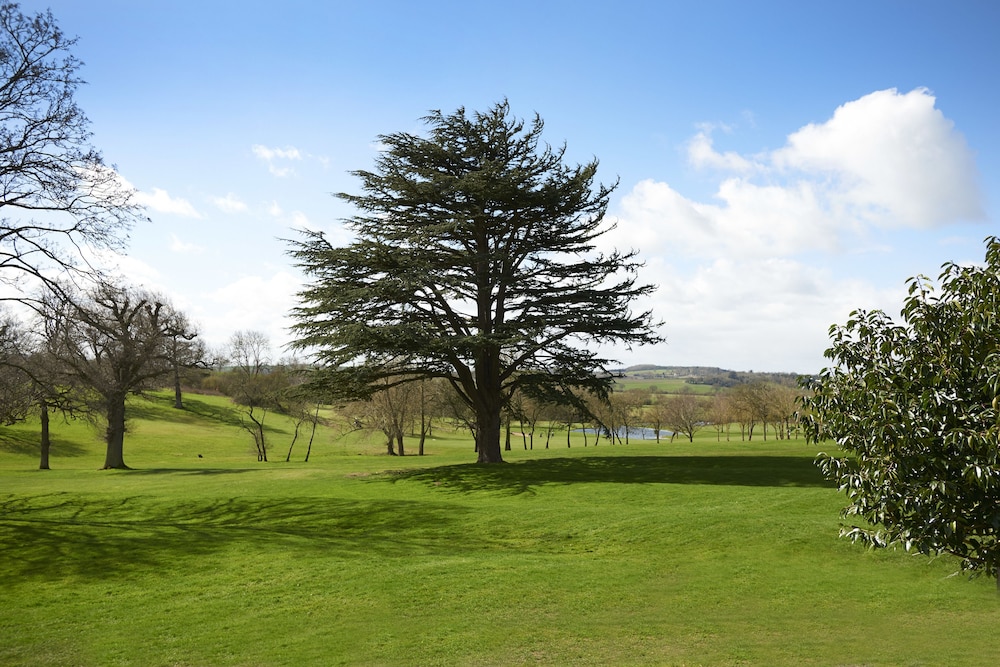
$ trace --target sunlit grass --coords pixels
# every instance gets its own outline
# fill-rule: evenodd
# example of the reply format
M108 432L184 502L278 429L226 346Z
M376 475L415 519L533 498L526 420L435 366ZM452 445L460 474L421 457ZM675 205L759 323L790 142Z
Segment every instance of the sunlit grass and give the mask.
M991 581L949 577L957 563L860 549L836 537L841 497L822 480L811 462L814 450L799 442L717 443L710 434L690 445L633 441L629 446L565 447L565 432L549 449L505 451L509 466L478 466L466 436L440 428L425 457L385 457L381 437L329 427L318 432L309 464L302 434L289 464L284 462L292 428L278 415L272 416L273 462L257 463L250 437L237 428L223 398L192 397L182 414L164 397L136 405L124 455L133 471L99 471L104 456L94 431L80 424L54 425L53 471L39 471L30 443L31 425L3 430L0 453L0 665L502 665L519 664L834 665L992 665L1000 651L1000 640L991 630L1000 620L1000 604Z

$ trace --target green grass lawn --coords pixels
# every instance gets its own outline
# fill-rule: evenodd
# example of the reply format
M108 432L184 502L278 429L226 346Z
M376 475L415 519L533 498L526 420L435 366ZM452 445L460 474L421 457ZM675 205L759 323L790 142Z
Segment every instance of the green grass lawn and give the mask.
M617 390L625 390L634 389L646 391L656 390L656 392L669 394L684 393L691 393L703 395L712 395L719 392L719 387L703 384L691 384L680 378L666 378L654 377L630 376L616 379L615 384Z
M843 497L823 481L811 461L816 451L801 442L718 443L706 432L691 445L633 441L629 446L565 447L565 433L548 449L506 451L507 466L478 466L467 437L440 429L423 457L387 457L377 436L321 429L309 463L302 463L307 433L284 463L292 428L273 415L271 463L257 463L250 438L238 430L223 398L191 397L186 411L174 411L165 397L136 404L124 454L133 471L100 471L103 450L90 426L54 422L53 471L38 471L31 425L0 429L0 661L2 665L685 665L994 665L1000 655L1000 604L993 581L954 576L956 561L865 550L836 537Z

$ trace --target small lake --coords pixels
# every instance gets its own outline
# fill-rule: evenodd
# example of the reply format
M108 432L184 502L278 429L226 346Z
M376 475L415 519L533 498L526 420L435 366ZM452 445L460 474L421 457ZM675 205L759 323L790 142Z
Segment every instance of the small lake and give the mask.
M656 430L649 428L644 428L635 427L627 428L621 427L616 430L616 436L623 439L627 436L630 439L641 439L656 440ZM597 429L591 428L575 429L573 432L589 434L597 434ZM660 439L669 438L675 434L671 430L660 429ZM601 436L607 436L607 432L602 429Z

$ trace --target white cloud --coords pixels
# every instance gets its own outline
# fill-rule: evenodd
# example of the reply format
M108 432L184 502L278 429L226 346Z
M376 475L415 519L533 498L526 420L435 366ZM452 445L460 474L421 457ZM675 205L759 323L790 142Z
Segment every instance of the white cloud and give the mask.
M694 166L700 168L706 167L740 173L749 173L760 168L754 161L738 154L733 152L720 153L715 151L711 134L711 128L707 127L700 131L687 143L688 161Z
M714 198L707 202L689 199L666 183L644 179L622 197L611 217L617 217L617 227L602 240L610 246L639 249L647 262L642 279L660 286L647 307L666 322L667 346L661 350L642 349L630 354L645 362L720 365L738 369L814 371L820 367L830 324L844 321L853 308L881 308L895 315L903 298L904 275L887 277L885 284L874 284L874 278L836 278L830 267L851 263L872 277L864 258L887 253L916 232L983 217L973 155L951 122L936 108L934 96L922 89L902 95L894 90L876 92L839 107L828 121L794 131L780 149L750 156L715 150L708 127L701 128L687 147L692 165L721 171Z
M257 144L252 146L252 150L257 157L269 162L275 159L279 159L300 160L302 156L300 151L296 147L280 148L271 148Z
M881 289L856 279L835 279L829 270L790 259L725 257L689 269L651 261L644 271L644 279L658 282L659 288L644 305L664 320L665 346L657 348L641 348L630 354L632 362L690 365L708 365L739 370L763 370L797 372L816 372L823 364L822 353L829 345L828 328L833 322L844 322L851 311L863 304L873 307L885 307L889 313L902 297L902 286Z
M275 217L279 217L283 215L283 210L280 206L277 201L273 201L267 206L267 211L271 216Z
M268 336L276 354L280 356L280 348L290 340L288 312L297 304L295 295L301 288L301 280L289 272L279 271L268 276L260 275L247 275L204 295L196 311L196 318L202 325L206 341L213 345L223 345L236 330L257 330Z
M682 253L687 256L714 257L722 254L787 255L807 249L835 246L834 223L822 206L814 187L807 183L783 187L771 185L756 185L744 179L727 179L719 185L717 197L723 204L695 202L686 198L665 183L648 180L640 182L621 200L620 225L608 238L619 247L636 247L656 253Z
M274 162L284 160L293 160L297 161L302 159L302 153L296 147L278 148L271 148L256 144L251 147L253 154L266 163L271 174L277 177L285 177L295 174L294 170L288 166L279 166Z
M139 191L135 195L135 201L140 204L158 212L199 219L202 215L186 199L171 197L166 190L154 187L151 193Z
M974 158L964 139L940 110L935 108L935 97L923 88L902 95L892 89L876 92L842 105L826 123L804 127L790 136L787 145L771 156L776 167L806 173L810 179L831 178L830 204L877 226L926 228L966 220L978 220L984 217Z
M221 210L227 213L236 213L248 211L248 207L238 196L233 193L229 193L224 197L216 197L212 199L214 205Z
M694 164L737 173L720 179L713 203L691 201L665 183L648 180L639 183L621 200L621 218L626 221L612 237L619 244L704 256L716 256L721 253L785 256L812 250L831 250L852 246L880 229L907 228L925 229L984 217L973 155L953 126L934 106L934 97L922 89L904 95L892 90L876 92L840 107L827 123L807 126L791 134L784 148L752 157L717 152L704 128L689 144L689 157Z
M203 247L196 244L183 241L177 236L174 234L170 234L170 251L182 254L199 254L205 251Z
M315 230L317 228L302 211L294 211L291 215L290 225L295 229L300 230Z

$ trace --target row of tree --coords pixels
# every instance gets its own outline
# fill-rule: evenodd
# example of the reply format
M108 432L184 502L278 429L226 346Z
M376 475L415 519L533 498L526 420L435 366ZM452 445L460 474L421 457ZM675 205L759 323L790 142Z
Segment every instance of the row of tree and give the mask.
M172 382L176 405L180 408L182 371L205 364L205 349L185 315L161 298L141 289L100 281L87 290L77 290L64 285L33 300L34 316L27 323L8 313L3 317L0 361L3 402L0 406L0 416L7 424L24 418L30 413L37 413L41 420L41 468L48 468L49 436L49 416L52 411L102 420L107 448L104 468L124 468L123 447L128 396Z
M501 438L507 451L519 440L524 449L534 449L537 440L540 446L549 449L556 431L565 432L567 447L571 444L569 436L575 429L595 438L596 445L603 436L610 443L628 443L631 438L656 439L683 437L692 442L697 430L713 428L718 439L730 440L738 428L740 440L752 440L755 434L766 440L769 432L776 439L792 438L799 430L796 415L798 392L790 387L759 382L742 385L708 396L691 393L663 394L646 389L631 389L613 392L604 397L593 394L578 394L575 401L544 401L520 391L514 392L504 406L501 417ZM348 402L341 409L349 428L377 431L384 435L388 455L405 454L404 435L417 436L420 455L436 421L445 421L454 427L467 429L474 437L477 432L475 413L454 393L446 381L424 379L414 383L398 382L364 400Z

